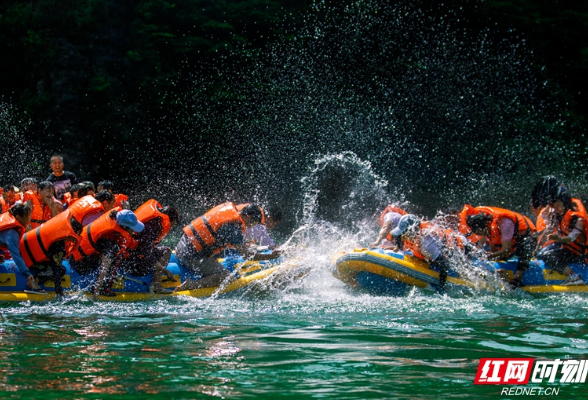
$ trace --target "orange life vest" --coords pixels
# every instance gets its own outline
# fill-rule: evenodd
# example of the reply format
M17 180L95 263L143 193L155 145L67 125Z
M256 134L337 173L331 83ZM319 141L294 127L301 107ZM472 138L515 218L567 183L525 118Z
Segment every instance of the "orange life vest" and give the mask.
M113 195L115 200L114 208L116 208L118 207L122 209L122 205L123 201L127 201L128 203L128 196L127 196L123 194L115 194Z
M239 224L244 234L246 226L234 203L227 202L213 208L203 215L195 219L188 225L183 228L183 231L191 242L197 252L207 251L216 254L222 249L216 244L216 236L218 231L223 225L230 224Z
M162 213L158 210L162 207L160 203L153 199L146 202L138 208L135 212L137 219L144 224L153 219L157 218L161 219L162 226L162 230L159 235L154 244L160 243L163 239L169 232L171 228L171 223L168 215Z
M578 255L588 253L588 216L583 205L581 207L577 207L580 211L569 210L565 213L556 229L558 234L565 236L568 236L574 228L575 224L578 219L583 219L584 227L581 234L572 242L563 244L563 247ZM557 241L551 240L542 245L545 247L556 242Z
M265 225L265 212L262 207L258 206L261 212L261 224L264 225ZM248 206L252 203L245 203L237 205L236 206L236 207L239 212L244 208L247 206Z
M67 240L74 243L78 243L82 237L76 234L71 224L72 215L69 211L65 211L33 230L29 231L22 236L20 243L20 253L28 267L48 260L48 249L52 244L62 240Z
M478 211L473 207L467 204L465 204L460 214L460 219L459 230L470 242L475 243L479 241L481 237L473 233L470 228L467 224L467 217L471 215L478 214Z
M502 248L502 240L498 225L499 220L503 218L509 218L515 225L511 254L516 250L516 243L523 238L536 232L535 226L528 217L512 211L500 208L494 207L481 206L474 209L477 211L492 216L490 231L489 242L498 248Z
M4 213L8 211L14 204L11 205L7 204L3 196L1 194L0 197L0 201L1 209L1 213Z
M42 204L39 196L35 193L31 191L26 191L24 197L24 202L31 200L32 205L31 222L30 224L32 228L36 228L45 222L51 219L51 211L49 206Z
M105 214L85 227L82 233L80 243L72 252L75 261L79 261L85 257L95 254L98 251L95 246L97 241L104 238L116 240L121 249L118 254L126 253L128 249L135 249L138 245L138 241L133 238L134 237L116 223L116 218L111 218L110 212Z
M22 225L18 221L10 212L0 214L0 232L10 229L16 229L18 233L20 238L24 235L26 228ZM6 246L0 246L0 250L6 251L8 250Z
M103 204L90 195L88 195L78 199L74 199L76 201L70 205L68 209L71 213L74 218L81 224L87 215L94 213L104 214L104 208Z

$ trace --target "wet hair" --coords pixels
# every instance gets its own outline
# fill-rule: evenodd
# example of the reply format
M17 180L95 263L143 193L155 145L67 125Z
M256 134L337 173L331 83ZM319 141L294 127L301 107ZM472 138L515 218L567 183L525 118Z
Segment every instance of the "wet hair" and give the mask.
M256 205L252 204L250 204L243 208L239 213L243 216L249 216L254 223L261 223L262 219L262 213L260 207Z
M81 187L81 185L77 184L75 184L70 187L69 192L73 195L74 192L78 192L78 196L79 195L79 191Z
M39 191L43 190L47 188L49 188L53 189L54 187L53 183L49 181L43 181L38 184L37 189Z
M4 192L14 192L15 190L13 186L11 185L6 185L8 186L4 186L3 189Z
M109 180L104 180L100 182L99 182L97 186L98 187L102 186L102 190L113 190L114 186L113 182Z
M555 200L556 201L561 201L563 204L566 210L573 210L574 208L574 204L572 200L572 196L567 192L563 192L559 194Z
M22 180L20 184L22 188L25 184L38 184L38 180L35 178L31 177L27 177Z
M558 180L555 176L549 175L541 178L536 184L531 195L531 204L533 208L541 208L553 203L558 195L564 191L567 191L565 185Z
M109 202L114 200L114 198L113 194L106 190L103 190L101 191L95 195L95 199L101 202L105 201L109 201Z
M486 229L488 222L492 221L493 217L483 213L471 215L466 218L466 223L474 232L480 230Z
M80 184L78 184L78 197L81 198L89 194L87 193L92 189L86 185L82 183Z
M9 209L9 212L15 217L24 217L30 215L32 211L33 210L26 205L22 203L15 205Z
M51 161L52 163L54 158L59 158L63 163L63 157L59 154L56 153L52 155L50 159L50 163Z
M88 187L88 189L93 191L96 192L96 187L95 187L93 182L89 181L84 181L80 183Z
M271 217L274 221L278 222L282 220L282 216L283 216L281 211L278 207L272 205L268 206L264 209L265 217L267 218Z
M175 224L179 223L179 214L178 210L174 207L170 206L165 206L159 210L162 213L168 216L172 225Z

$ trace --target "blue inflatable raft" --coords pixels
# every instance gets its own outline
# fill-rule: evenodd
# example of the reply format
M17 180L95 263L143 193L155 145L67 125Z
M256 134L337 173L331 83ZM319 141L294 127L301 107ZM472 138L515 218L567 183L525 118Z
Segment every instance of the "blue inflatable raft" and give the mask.
M375 294L399 296L404 296L415 287L423 289L437 290L439 283L439 273L425 262L408 253L377 249L357 249L347 252L342 252L336 255L331 270L334 276L352 287L361 288ZM516 271L516 260L509 260L505 262L479 262L465 272L449 271L445 289L450 293L465 292L490 293L503 290L508 290L501 279L497 279L498 274L511 279ZM561 285L567 277L547 267L542 260L533 260L528 271L524 274L522 282L524 286L521 289L529 293L540 295L571 293L588 293L588 285L565 286ZM588 264L570 264L573 270L588 282Z

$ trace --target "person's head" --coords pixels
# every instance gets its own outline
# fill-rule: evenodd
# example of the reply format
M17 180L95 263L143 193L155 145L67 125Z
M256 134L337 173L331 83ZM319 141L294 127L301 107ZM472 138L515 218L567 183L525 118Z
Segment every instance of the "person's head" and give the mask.
M553 202L552 205L555 212L558 216L562 216L569 210L573 209L574 207L571 195L567 192L561 192L556 198Z
M109 192L113 193L113 190L114 186L113 182L108 180L105 180L98 183L97 190L99 192L103 190L109 191Z
M118 225L122 227L130 233L135 232L139 233L143 231L144 227L144 224L138 220L135 214L130 210L122 210L116 213L116 221Z
M95 199L102 203L106 212L107 212L113 209L115 203L115 199L112 193L109 192L105 190L102 190L96 194Z
M158 210L164 214L168 216L170 221L171 226L173 226L179 223L179 214L178 210L174 207L170 206L165 206Z
M21 203L16 205L9 209L9 211L20 224L25 227L30 223L32 210L26 205Z
M16 200L14 187L12 185L8 185L3 188L3 191L2 196L4 200L7 205L12 205L14 204Z
M79 198L79 189L82 187L78 184L75 184L71 186L69 190L72 199L76 199Z
M49 204L51 200L54 195L54 184L48 181L43 181L38 184L37 189L37 193L40 197L42 203L47 204Z
M91 188L84 184L85 183L81 183L79 184L78 185L78 197L81 198L88 195L91 195Z
M549 175L541 178L536 184L531 195L531 209L534 215L539 215L541 209L554 202L557 196L564 191L567 191L565 185L558 180L555 176Z
M391 236L397 237L401 236L405 238L412 238L416 236L419 230L420 226L420 219L416 215L410 214L402 216L397 225L391 232Z
M274 206L269 206L264 209L265 217L265 225L267 229L273 229L282 219L282 213L280 209Z
M50 162L50 166L55 176L61 176L63 173L64 164L63 162L63 158L62 156L58 154L54 154L51 158Z
M262 213L260 207L254 204L250 204L245 207L239 212L241 216L247 227L251 227L260 224L262 220Z
M24 178L21 182L21 192L31 191L36 192L38 183L37 179L30 177L26 178Z
M481 236L488 236L490 233L490 225L492 221L493 217L490 215L483 213L476 214L467 216L466 221L467 224L470 228L474 234Z
M94 196L96 192L96 189L93 182L89 181L84 181L80 183L82 184L88 188L87 194L85 195L89 195Z

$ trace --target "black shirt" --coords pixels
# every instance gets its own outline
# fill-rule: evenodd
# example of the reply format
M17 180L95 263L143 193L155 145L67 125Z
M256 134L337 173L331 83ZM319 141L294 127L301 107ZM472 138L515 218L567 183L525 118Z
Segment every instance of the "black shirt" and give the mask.
M63 194L70 190L71 186L78 183L76 175L68 171L64 171L63 175L56 177L53 173L48 176L47 181L54 183L56 197L60 200L64 199L63 198Z

